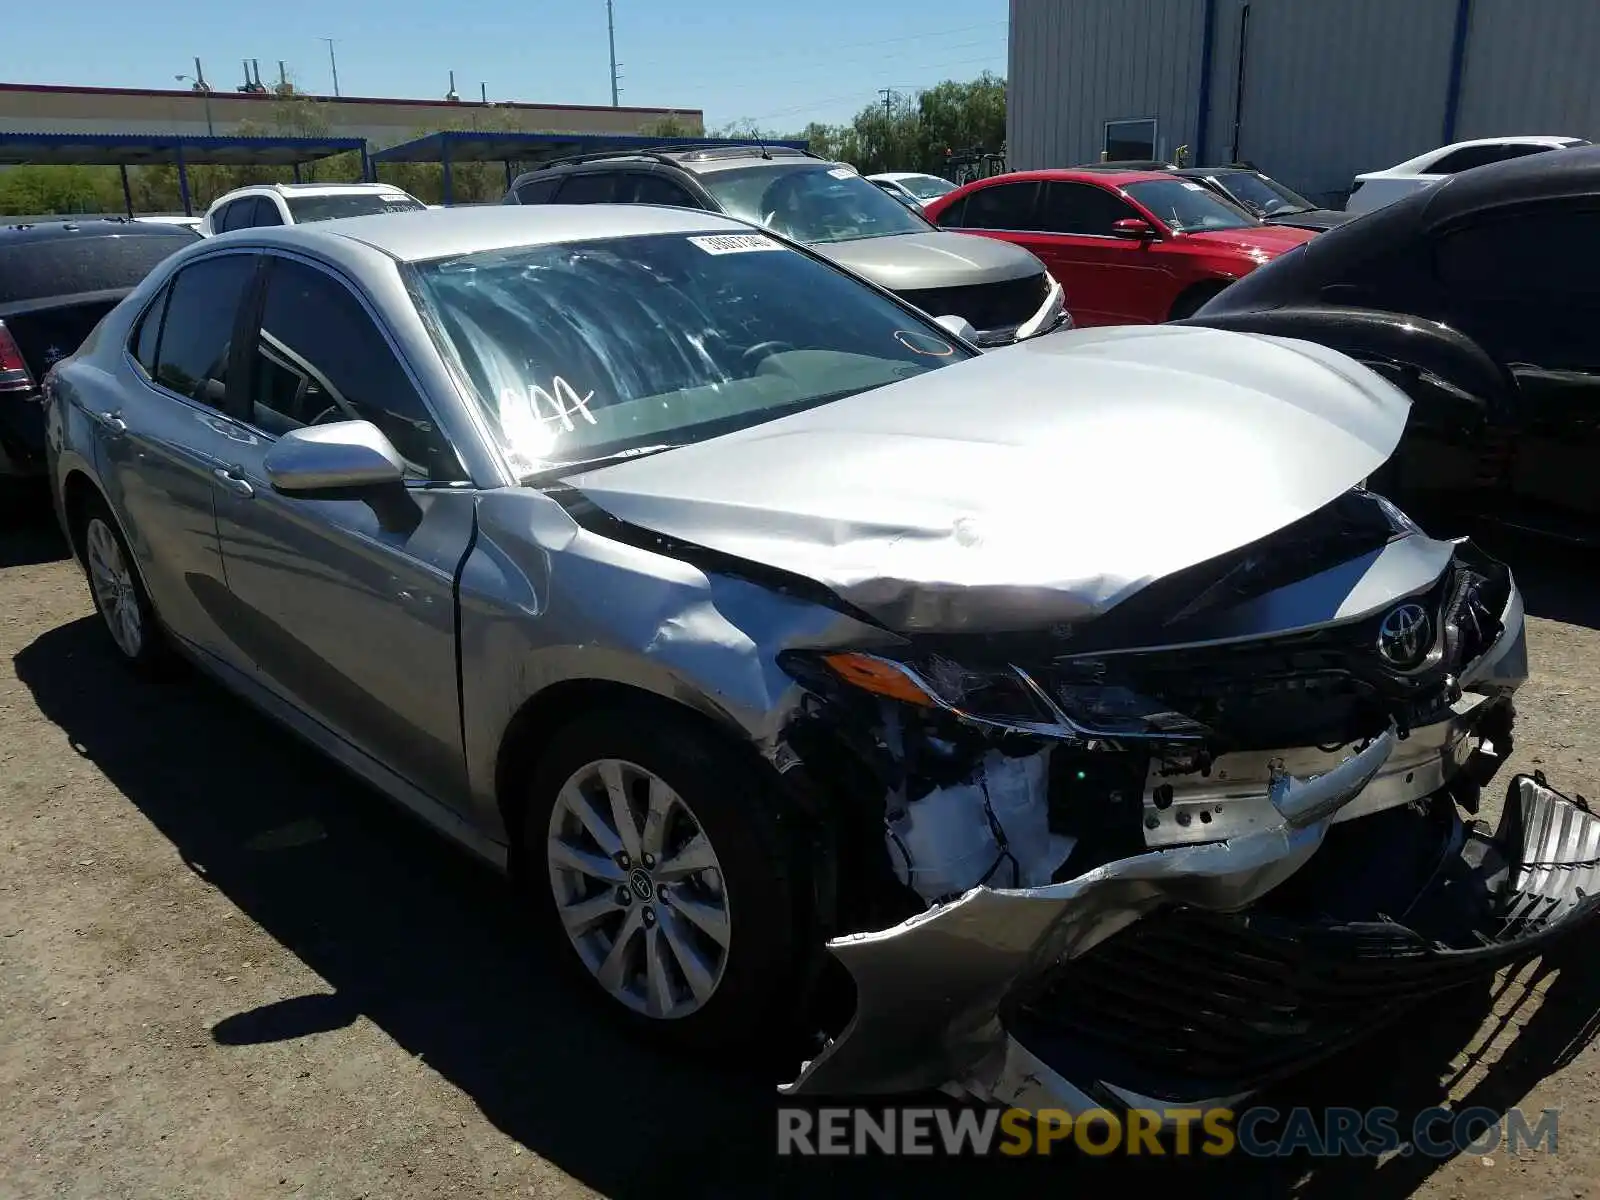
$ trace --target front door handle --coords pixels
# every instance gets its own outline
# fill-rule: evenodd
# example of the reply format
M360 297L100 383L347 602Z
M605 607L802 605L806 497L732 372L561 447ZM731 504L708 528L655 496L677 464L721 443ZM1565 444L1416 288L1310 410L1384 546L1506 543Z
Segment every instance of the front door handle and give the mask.
M88 409L87 411L91 417L114 434L124 434L128 428L119 410L104 412Z
M242 471L237 467L219 468L213 470L214 476L227 488L234 493L244 498L254 497L254 488L243 476Z

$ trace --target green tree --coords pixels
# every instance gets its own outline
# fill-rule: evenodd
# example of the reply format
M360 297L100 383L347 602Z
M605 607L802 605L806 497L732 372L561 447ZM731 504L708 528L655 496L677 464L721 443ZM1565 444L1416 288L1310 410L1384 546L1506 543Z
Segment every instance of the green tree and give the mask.
M949 155L965 151L1002 152L1005 140L1005 80L989 72L969 81L946 80L909 98L892 96L887 107L878 103L864 107L850 122L834 126L813 122L797 133L780 133L762 128L747 118L714 131L720 136L805 140L811 152L825 158L851 163L865 174L892 170L946 173Z
M657 120L644 124L639 131L643 136L669 138L692 138L702 136L703 130L699 122L689 120L674 112Z

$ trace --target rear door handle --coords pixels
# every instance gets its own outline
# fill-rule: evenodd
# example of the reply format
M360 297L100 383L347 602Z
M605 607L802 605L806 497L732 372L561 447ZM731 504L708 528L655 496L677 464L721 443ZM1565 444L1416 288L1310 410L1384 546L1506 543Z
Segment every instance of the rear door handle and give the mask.
M89 408L87 411L91 417L114 434L124 434L128 427L121 415L120 410L114 410L107 412L100 412Z
M213 474L225 488L244 498L254 497L254 488L243 476L241 469L237 467L222 468L214 469Z

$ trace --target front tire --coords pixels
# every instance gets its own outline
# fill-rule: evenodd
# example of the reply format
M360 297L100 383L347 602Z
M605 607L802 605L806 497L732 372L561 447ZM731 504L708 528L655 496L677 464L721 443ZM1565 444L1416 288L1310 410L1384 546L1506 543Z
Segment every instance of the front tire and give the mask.
M138 673L151 676L162 674L170 662L168 648L130 551L106 504L96 499L85 506L76 535L93 602L119 660Z
M559 945L559 952L604 999L612 1015L648 1037L703 1051L727 1051L781 1038L793 1013L804 945L795 860L777 788L761 772L690 723L650 709L617 709L578 720L557 734L535 772L522 830L523 883L541 925Z

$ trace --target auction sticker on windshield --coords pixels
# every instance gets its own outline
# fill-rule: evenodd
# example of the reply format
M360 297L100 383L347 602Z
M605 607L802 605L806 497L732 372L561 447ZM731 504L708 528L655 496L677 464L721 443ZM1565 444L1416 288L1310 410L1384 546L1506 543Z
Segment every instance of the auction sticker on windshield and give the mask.
M731 234L729 235L711 235L688 237L688 241L709 254L723 254L770 250L783 250L783 246L772 239L760 234Z

